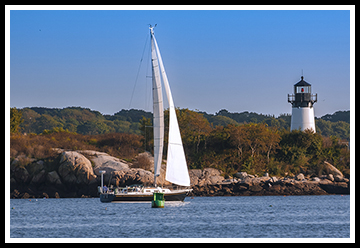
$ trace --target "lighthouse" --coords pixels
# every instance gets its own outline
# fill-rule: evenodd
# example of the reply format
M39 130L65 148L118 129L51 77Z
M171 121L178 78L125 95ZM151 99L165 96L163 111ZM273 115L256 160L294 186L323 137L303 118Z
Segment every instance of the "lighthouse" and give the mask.
M316 133L315 125L314 110L313 106L316 101L317 103L317 94L311 94L311 84L305 81L303 76L301 76L301 81L300 81L294 85L294 94L288 94L288 102L292 104L292 109L291 126L290 131L299 129L303 131L307 129L311 129Z

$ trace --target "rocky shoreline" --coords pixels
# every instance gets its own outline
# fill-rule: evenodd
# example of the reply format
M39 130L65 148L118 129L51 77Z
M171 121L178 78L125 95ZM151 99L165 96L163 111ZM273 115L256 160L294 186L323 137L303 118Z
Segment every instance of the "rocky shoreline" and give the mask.
M350 182L333 182L327 179L323 179L318 181L299 181L292 179L284 178L280 179L276 178L274 182L272 178L262 177L257 181L252 181L240 180L236 182L232 181L209 185L205 185L201 186L197 185L193 186L192 196L254 196L277 195L316 195L339 194L350 194Z
M10 198L66 198L89 197L98 197L97 188L100 184L100 170L106 170L104 181L106 185L123 186L134 184L153 185L153 172L139 168L140 161L147 164L148 168L152 168L153 158L147 153L142 153L131 163L111 156L105 153L91 150L67 151L60 149L55 149L59 154L55 161L37 160L19 156L12 161L10 167ZM236 173L233 179L225 179L219 170L211 168L189 170L192 191L190 196L228 196L295 195L350 194L350 181L346 178L333 166L325 162L325 174L321 177L306 177L301 173L292 178L288 177L281 178L276 177L249 175L245 172ZM165 165L161 170L161 175L158 179L158 184L165 186L172 186L165 179Z

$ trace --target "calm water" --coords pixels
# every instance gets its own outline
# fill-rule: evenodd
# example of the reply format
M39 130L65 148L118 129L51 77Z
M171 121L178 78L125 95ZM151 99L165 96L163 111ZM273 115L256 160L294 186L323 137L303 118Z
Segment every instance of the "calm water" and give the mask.
M186 198L185 202L180 203L166 202L164 209L151 209L151 203L101 203L98 198L88 199L81 198L75 199L33 199L10 199L10 237L15 238L124 238L153 238L157 237L166 238L281 238L326 238L350 238L350 196L332 195L330 196L291 196L211 197L195 197L194 199Z

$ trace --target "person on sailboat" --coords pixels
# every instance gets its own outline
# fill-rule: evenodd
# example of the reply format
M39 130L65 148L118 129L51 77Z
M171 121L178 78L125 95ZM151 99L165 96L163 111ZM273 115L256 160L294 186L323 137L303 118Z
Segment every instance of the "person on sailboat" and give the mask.
M106 193L108 192L108 189L105 184L103 187L103 192Z

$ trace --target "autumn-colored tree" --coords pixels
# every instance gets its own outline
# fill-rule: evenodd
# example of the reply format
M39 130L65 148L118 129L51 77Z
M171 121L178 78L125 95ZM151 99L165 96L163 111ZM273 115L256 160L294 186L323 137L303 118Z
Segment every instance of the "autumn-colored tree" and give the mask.
M267 129L264 136L266 146L264 147L267 152L267 163L271 162L270 161L270 153L279 147L280 135L277 129L275 128L267 128Z
M198 154L200 144L202 140L206 143L206 137L209 133L211 131L211 127L207 119L203 117L203 114L198 113L194 111L188 109L184 109L180 110L178 108L177 112L179 127L181 131L183 139L184 139L188 142L196 145L196 151Z
M203 117L203 114L187 109L176 109L177 119L178 119L179 127L183 143L188 153L195 149L197 154L199 151L200 145L203 140L205 149L206 145L206 139L208 135L212 129L207 119ZM165 110L164 114L165 124L166 129L165 130L165 142L167 139L168 128L169 118L169 111Z
M243 152L244 147L245 149L245 137L246 139L245 127L244 125L238 126L230 124L227 128L228 128L230 136L230 140L231 144L235 146L237 149L238 155L241 159Z
M244 125L244 143L250 147L251 151L251 157L254 157L258 148L260 150L265 150L263 149L266 145L265 138L264 138L266 133L265 124L259 124L252 123Z
M266 163L269 164L270 160L270 155L278 146L280 140L280 136L276 128L268 128L267 124L263 123L259 124L252 123L238 126L234 125L228 125L227 128L229 131L231 144L237 149L237 153L240 158L242 162L242 168L248 172L252 171L253 172L256 168L261 171L265 170L265 156L266 158Z

